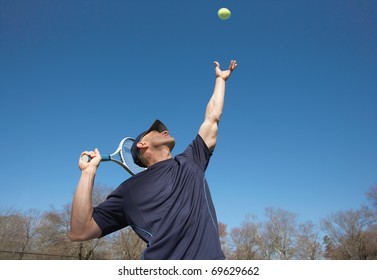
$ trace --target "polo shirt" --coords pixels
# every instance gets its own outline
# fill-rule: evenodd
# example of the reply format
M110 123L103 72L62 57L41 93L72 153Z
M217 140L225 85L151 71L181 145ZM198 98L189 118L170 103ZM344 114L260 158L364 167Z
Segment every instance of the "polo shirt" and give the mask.
M220 245L218 229L218 223L214 206L205 176L205 172L212 154L201 137L197 135L193 142L186 148L184 152L172 158L157 163L126 180L110 194L104 202L94 208L93 218L101 229L104 236L122 228L129 226L135 231L138 236L146 242L147 246L142 255L142 259L185 259L196 260L225 259Z

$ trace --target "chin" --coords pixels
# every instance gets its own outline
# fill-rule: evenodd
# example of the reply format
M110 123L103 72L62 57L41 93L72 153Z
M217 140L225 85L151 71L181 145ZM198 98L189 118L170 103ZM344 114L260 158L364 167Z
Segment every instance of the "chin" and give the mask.
M174 148L175 146L175 140L173 137L172 139L168 144L168 146L171 152Z

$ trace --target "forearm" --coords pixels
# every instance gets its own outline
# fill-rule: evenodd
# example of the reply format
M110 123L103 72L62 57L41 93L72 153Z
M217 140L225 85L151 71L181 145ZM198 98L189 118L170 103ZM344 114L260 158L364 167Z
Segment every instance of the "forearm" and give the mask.
M212 124L217 124L220 120L223 110L225 94L225 85L226 83L224 79L220 77L217 77L215 83L214 90L210 100L208 103L206 110L205 117L205 121L209 121Z
M91 167L82 171L82 173L75 193L72 205L71 217L70 226L70 236L72 240L78 240L83 239L83 236L88 230L91 226L92 220L93 207L92 202L92 192L96 171L96 167Z

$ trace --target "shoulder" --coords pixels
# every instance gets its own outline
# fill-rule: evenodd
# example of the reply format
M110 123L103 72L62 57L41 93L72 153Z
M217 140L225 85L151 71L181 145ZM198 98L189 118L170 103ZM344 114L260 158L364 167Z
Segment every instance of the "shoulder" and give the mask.
M209 148L204 140L201 136L200 134L197 134L195 138L189 146L190 147L195 150L201 151L202 153L206 154L210 157L212 154L211 150Z
M210 158L213 155L202 138L199 134L197 134L193 141L188 145L184 152L176 156L177 161L187 160L192 161L201 166L202 169L206 169L207 166Z
M150 166L146 169L143 171L139 173L134 175L122 183L123 186L128 189L139 186L149 184L149 183L161 180L164 174L168 172L171 169L172 165L176 164L174 157L166 160L164 160L156 163Z
M209 148L204 140L199 133L198 135L197 133L196 139L195 137L194 142L197 142L199 146L205 150L210 154L212 154L211 150Z

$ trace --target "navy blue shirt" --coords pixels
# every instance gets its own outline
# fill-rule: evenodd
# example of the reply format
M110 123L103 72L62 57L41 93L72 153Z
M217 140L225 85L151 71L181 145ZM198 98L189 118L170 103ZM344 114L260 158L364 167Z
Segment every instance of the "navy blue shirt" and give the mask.
M173 158L156 163L141 173L137 174L125 181L109 195L107 199L97 207L94 208L93 218L101 229L103 236L130 225L138 236L148 244L143 254L143 259L225 259L220 245L217 218L207 182L205 178L205 172L211 156L210 150L198 134L194 141L188 146L184 152Z

